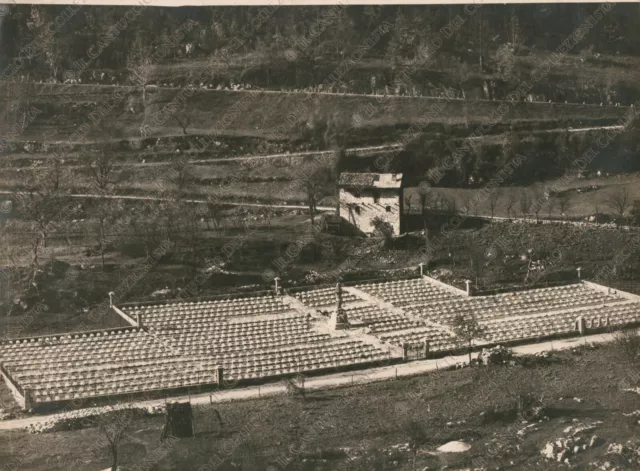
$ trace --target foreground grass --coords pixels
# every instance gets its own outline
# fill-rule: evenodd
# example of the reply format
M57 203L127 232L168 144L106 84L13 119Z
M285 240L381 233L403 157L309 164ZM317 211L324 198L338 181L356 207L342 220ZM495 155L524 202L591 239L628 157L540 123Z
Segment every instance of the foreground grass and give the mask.
M181 440L167 447L160 447L159 438L163 423L163 417L144 419L134 425L121 450L122 465L129 469L141 464L145 457L154 456L146 470L198 469L208 463L217 463L217 457L225 460L219 470L262 470L282 456L292 461L287 469L311 470L360 469L410 470L410 454L395 447L408 441L405 426L410 419L418 422L426 431L428 441L418 454L418 468L441 469L446 465L454 469L482 462L487 469L566 469L566 465L544 461L539 452L546 443L562 435L562 430L575 421L602 420L594 432L605 442L571 460L573 469L586 469L589 462L603 457L608 443L623 443L637 434L636 420L622 416L640 407L640 399L636 394L620 391L625 380L633 385L631 366L623 360L612 346L553 353L547 361L527 366L496 367L458 370L364 386L310 393L306 401L283 397L215 405L225 423L222 433L207 433L215 428L206 407L196 412L197 438ZM21 431L0 432L0 460L20 463L19 469L41 470L84 469L101 469L110 465L106 447L93 445L101 440L98 429L86 429L42 435L29 435ZM525 391L543 399L545 418L519 435L527 424L513 414L516 395ZM463 440L472 445L470 452L457 455L431 455L426 453L451 440ZM490 408L502 412L487 419Z

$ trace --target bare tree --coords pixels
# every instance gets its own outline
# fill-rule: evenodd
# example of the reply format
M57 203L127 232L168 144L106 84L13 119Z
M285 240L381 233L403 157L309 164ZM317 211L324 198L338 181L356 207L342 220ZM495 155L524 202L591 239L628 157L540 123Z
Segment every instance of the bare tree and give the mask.
M472 359L471 355L473 342L476 339L480 338L484 335L485 331L484 327L479 324L474 316L465 316L459 313L453 320L451 327L456 336L457 340L468 347L469 366L471 366Z
M485 251L477 245L476 241L470 238L465 238L466 248L469 255L469 260L470 268L475 280L475 284L476 290L478 287L478 280L483 276L486 261L485 256Z
M536 222L539 222L539 213L547 203L547 201L544 188L539 184L534 184L532 188L533 194L533 200L531 206L531 210L536 218Z
M152 59L152 49L141 36L137 36L132 45L129 51L129 55L127 58L127 68L131 74L130 78L132 82L140 87L141 96L143 107L143 127L146 123L147 115L147 97L146 90L154 69L154 65Z
M404 197L404 204L407 209L406 208L406 213L409 214L411 213L412 202L413 200L413 195L411 194L406 194Z
M499 201L500 201L503 195L503 190L501 187L497 187L490 193L489 198L489 203L491 218L493 218Z
M627 184L615 188L607 197L604 202L607 207L619 218L618 225L624 217L625 213L632 207L632 197Z
M602 207L603 202L601 197L597 196L596 196L593 201L595 213L596 224L598 224L600 212L600 208Z
M108 239L107 228L112 226L111 222L115 222L122 213L123 208L121 202L116 200L109 200L105 199L97 202L95 206L95 232L97 241L96 248L97 253L99 253L101 258L101 265L103 272L105 267L105 252L106 252L110 242Z
M473 196L465 192L462 196L462 210L464 211L465 215L470 216L475 208Z
M192 111L185 111L183 112L177 112L171 116L178 124L182 128L183 135L187 135L187 129L191 122L193 115Z
M35 267L39 267L39 253L41 248L46 248L50 233L57 228L56 220L65 215L62 211L65 200L60 191L56 173L53 169L47 169L43 174L35 175L34 180L27 184L28 188L26 192L19 192L17 196L21 212L29 223L33 231L37 232L37 236L31 238L31 247L33 256L32 263Z
M506 206L508 218L511 219L511 211L515 205L517 200L517 196L516 192L514 188L510 188L506 196Z
M134 422L137 415L136 411L124 409L116 409L116 410L97 416L94 421L105 440L106 444L111 456L111 471L117 471L119 462L121 458L119 453L120 445L126 437L130 429Z
M562 216L566 219L567 215L566 214L571 205L570 196L569 198L569 193L565 191L559 193L556 199L557 201L558 206Z
M160 205L161 212L165 226L167 239L175 242L175 237L179 231L179 224L184 215L183 212L184 206L182 201L191 189L191 168L187 160L183 158L178 158L172 162L169 171L168 180L165 184L161 193L164 199Z
M315 216L317 212L317 204L319 200L329 192L331 186L332 176L331 168L323 165L319 165L311 169L305 168L298 174L299 184L302 188L305 194L312 226L315 226Z
M404 433L408 440L409 449L412 455L412 470L416 471L416 463L418 450L427 443L428 439L426 432L421 424L415 420L411 419L404 426Z
M440 199L442 208L446 215L451 217L455 215L458 211L457 202L455 198L451 197L444 197Z
M99 194L106 194L111 185L115 182L113 173L115 166L113 155L111 155L107 152L102 152L97 158L89 163L89 170L92 181L91 182L92 185Z
M519 194L518 198L519 208L522 215L525 220L530 213L532 205L532 201L529 194L526 189L522 189Z
M556 206L557 202L555 198L549 198L547 205L548 217L548 219L551 219Z
M219 229L221 226L223 218L223 213L221 208L219 205L212 202L207 202L207 224L209 228L209 221L212 222L215 229Z
M419 199L420 206L420 210L423 222L423 229L425 240L425 249L429 250L428 249L429 237L427 223L427 211L434 197L434 196L430 187L420 187L418 195Z
M200 253L200 241L199 237L200 231L200 222L204 218L197 205L188 203L183 205L182 213L185 221L185 226L187 234L187 240L189 244L194 264L194 269L197 265L198 257Z

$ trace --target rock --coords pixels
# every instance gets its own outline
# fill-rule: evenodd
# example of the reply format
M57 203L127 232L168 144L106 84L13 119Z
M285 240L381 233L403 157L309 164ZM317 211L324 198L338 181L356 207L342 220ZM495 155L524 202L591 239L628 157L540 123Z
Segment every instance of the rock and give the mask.
M611 443L607 449L606 454L622 454L625 450L625 446L621 444L613 443Z
M554 445L551 443L547 443L545 447L541 452L542 455L548 459L553 459L555 455Z
M592 448L598 445L599 441L599 437L597 435L593 435L590 440L589 444L589 448Z
M436 451L447 453L456 453L465 452L471 449L471 445L461 441L451 441L439 447Z
M485 365L499 364L503 364L508 363L511 359L513 355L512 351L509 348L499 345L489 349L483 349L480 354L478 358L481 363Z

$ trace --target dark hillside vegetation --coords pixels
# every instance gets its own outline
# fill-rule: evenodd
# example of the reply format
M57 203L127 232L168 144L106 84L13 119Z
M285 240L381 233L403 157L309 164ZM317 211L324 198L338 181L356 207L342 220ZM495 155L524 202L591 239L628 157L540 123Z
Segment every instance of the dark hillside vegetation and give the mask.
M77 81L109 84L125 82L138 50L154 52L163 47L167 50L148 73L149 83L173 83L181 86L198 78L194 71L206 65L213 66L207 80L212 87L245 83L265 88L303 89L321 84L336 68L340 61L367 43L365 58L354 65L348 76L334 84L336 89L359 93L383 92L401 94L441 95L446 90L468 98L504 99L519 81L546 60L577 28L594 18L587 35L572 48L566 56L553 60L548 75L535 83L530 95L542 101L606 103L630 103L640 98L636 73L640 38L637 5L624 4L532 5L488 5L476 10L459 5L407 6L352 6L330 10L321 6L285 7L146 8L138 17L125 6L78 7L21 5L10 5L0 31L0 66L5 80ZM424 66L413 74L411 87L395 83L405 62L416 59L442 30L447 38ZM45 35L46 26L58 17L67 19L55 32L55 40ZM365 41L382 24L387 32L371 45ZM446 32L457 15L464 20L464 26ZM46 46L33 54L23 52L35 42ZM295 50L295 61L287 60L286 50ZM319 24L323 34L311 37L310 30L317 31ZM25 59L16 67L15 58Z

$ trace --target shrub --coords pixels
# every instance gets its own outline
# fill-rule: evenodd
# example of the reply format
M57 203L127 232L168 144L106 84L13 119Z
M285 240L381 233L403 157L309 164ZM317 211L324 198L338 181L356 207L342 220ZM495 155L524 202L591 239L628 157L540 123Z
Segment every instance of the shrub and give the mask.
M372 220L372 224L374 227L374 234L378 236L382 236L384 238L386 246L390 245L393 237L393 227L390 223L379 216L377 216Z
M513 352L509 348L499 345L489 349L483 349L479 356L479 362L485 365L500 365L505 364L511 360L513 356Z
M636 360L640 351L640 335L637 329L623 329L614 333L614 344L616 349L620 355L627 359L628 363L634 363Z
M306 399L305 382L304 376L300 375L290 378L285 378L285 384L287 391L292 397L297 398L304 400Z

